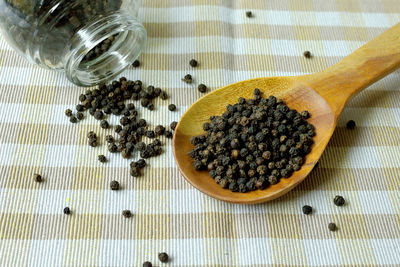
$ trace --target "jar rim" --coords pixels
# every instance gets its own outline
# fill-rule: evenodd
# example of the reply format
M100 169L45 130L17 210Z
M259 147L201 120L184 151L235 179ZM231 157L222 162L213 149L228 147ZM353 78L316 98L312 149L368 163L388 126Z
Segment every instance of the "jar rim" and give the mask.
M100 18L93 22L85 26L75 33L71 40L71 46L66 58L65 67L66 76L72 82L81 86L91 86L103 83L114 78L134 62L139 56L144 47L147 40L147 33L143 25L130 15L119 11ZM81 63L86 54L104 40L114 35L118 35L109 50L105 52L98 58L88 62Z

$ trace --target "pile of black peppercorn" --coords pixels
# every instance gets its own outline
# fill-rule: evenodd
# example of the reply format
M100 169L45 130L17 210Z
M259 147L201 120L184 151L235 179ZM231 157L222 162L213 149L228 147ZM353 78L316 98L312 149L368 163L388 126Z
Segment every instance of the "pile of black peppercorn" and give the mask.
M122 76L119 80L114 81L108 85L102 84L97 89L89 90L79 96L80 104L76 105L76 109L78 113L82 113L82 120L84 111L88 111L95 119L100 121L100 127L104 129L111 127L105 117L109 115L121 116L119 123L114 129L119 137L115 138L111 135L106 136L106 141L109 152L113 153L120 152L123 158L130 158L134 150L138 151L141 158L137 161L130 164L130 174L135 177L139 176L142 168L146 166L145 159L162 154L162 143L157 137L164 136L167 138L172 138L172 128L168 131L164 125L157 125L154 130L151 130L146 120L142 118L138 118L138 113L134 103L124 104L128 100L135 100L140 101L140 105L150 110L154 110L154 104L150 102L158 97L164 100L168 98L167 93L159 88L152 86L144 88L141 81L131 81ZM96 134L92 130L88 134L89 145L93 147L98 146L98 139ZM151 143L147 144L142 140L143 136L152 139ZM171 103L168 107L169 111L174 111L177 107ZM71 109L66 109L66 116L70 117L73 116ZM100 156L98 161L103 162L107 161L104 155Z
M232 105L228 105L226 111L220 116L211 116L210 121L203 124L205 135L196 136L191 138L191 143L196 147L188 153L194 160L193 165L196 170L208 170L210 175L221 187L226 188L234 192L245 192L257 189L263 189L279 182L280 178L289 178L294 171L298 171L304 162L304 158L311 150L315 133L313 125L306 122L310 115L308 111L298 112L288 107L282 100L272 96L263 98L259 89L254 89L254 99L239 98L238 103Z
M104 53L108 51L112 45L117 35L113 35L102 41L88 52L84 57L82 60L82 63L92 60L100 56Z

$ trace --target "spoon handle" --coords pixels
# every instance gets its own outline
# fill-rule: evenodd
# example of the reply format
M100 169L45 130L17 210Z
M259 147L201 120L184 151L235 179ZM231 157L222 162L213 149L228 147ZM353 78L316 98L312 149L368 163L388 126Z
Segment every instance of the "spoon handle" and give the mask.
M394 71L400 67L400 23L386 31L351 54L336 64L320 72L313 75L307 75L303 77L305 83L317 91L328 102L336 116L338 117L348 100L353 96L365 88Z

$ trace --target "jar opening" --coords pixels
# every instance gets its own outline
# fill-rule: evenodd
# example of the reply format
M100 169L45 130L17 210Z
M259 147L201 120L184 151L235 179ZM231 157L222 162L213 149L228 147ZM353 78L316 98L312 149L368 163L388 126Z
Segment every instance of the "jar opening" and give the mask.
M81 29L73 36L71 43L71 48L65 66L66 74L69 80L78 85L85 86L97 85L113 78L119 74L137 59L145 44L147 38L147 34L142 24L137 21L129 15L119 12L117 12L100 19ZM104 51L96 51L105 43ZM107 42L110 38L113 42Z

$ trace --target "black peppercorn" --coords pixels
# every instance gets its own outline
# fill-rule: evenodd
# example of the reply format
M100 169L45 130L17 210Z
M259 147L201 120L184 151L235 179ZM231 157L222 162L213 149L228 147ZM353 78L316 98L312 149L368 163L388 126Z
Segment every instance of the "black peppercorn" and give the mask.
M83 111L84 111L84 106L80 104L76 105L76 110L80 112Z
M193 67L197 67L198 66L198 62L194 59L191 59L189 62L190 66Z
M207 90L207 86L203 84L199 84L198 87L198 91L202 93L205 93Z
M139 60L135 60L132 64L132 66L136 68L140 66L140 64Z
M171 121L170 128L171 130L175 130L176 126L177 126L178 122L174 121L172 123Z
M356 125L355 121L353 120L349 120L346 124L346 128L349 129L354 129Z
M251 18L253 15L251 11L246 11L245 15L246 13L246 17Z
M141 102L141 106L146 107L150 104L149 100L146 98L142 98L140 104Z
M42 176L39 174L34 174L34 180L39 183L43 181Z
M146 161L143 159L139 159L137 162L138 167L140 168L144 168L146 165Z
M303 53L304 57L309 58L311 58L311 52L310 51L306 51Z
M153 103L149 103L147 106L147 109L151 111L154 110L154 104Z
M307 215L311 214L312 212L312 207L308 205L304 205L302 208L303 213Z
M114 142L114 137L110 135L107 135L105 138L107 143L111 143Z
M124 148L121 150L121 156L126 159L131 157L131 153L128 149Z
M168 262L169 258L168 254L164 252L158 254L158 259L163 263L164 263Z
M276 184L278 181L277 177L274 175L270 175L268 178L268 182L272 185Z
M71 117L72 115L72 110L71 109L67 109L65 110L65 114L67 117Z
M151 138L155 138L155 132L151 130L147 131L146 132L146 137Z
M108 121L104 120L103 119L100 123L100 127L104 129L108 129L109 128L109 124Z
M104 155L100 155L99 154L98 159L100 162L105 163L107 160L105 156Z
M154 131L156 135L163 135L165 131L165 127L161 125L157 125L155 128L155 131Z
M335 223L329 223L328 225L328 229L331 231L336 231L337 229L337 227Z
M168 110L173 111L177 110L176 109L176 105L174 104L169 104L168 106Z
M301 112L301 115L303 119L308 119L310 116L309 112L306 110L305 110Z
M185 75L183 79L182 79L184 82L189 84L192 83L193 79L191 75L190 74L186 74L188 75Z
M152 263L147 261L143 263L143 267L152 267Z
M110 184L111 191L112 190L118 190L120 189L120 185L119 182L114 180L115 181L111 181Z
M67 215L70 215L71 213L71 211L69 207L65 207L63 210L63 213Z
M86 100L86 95L82 94L80 95L79 96L79 101L82 102Z
M89 131L87 134L87 138L97 138L97 136L93 131Z
M76 117L75 116L71 116L70 118L70 122L73 123L77 123L78 121Z
M76 115L76 117L78 120L82 120L84 118L84 114L81 112L77 112Z
M256 179L255 186L255 187L261 190L265 188L268 184L267 180L263 179L265 178L261 178L257 180Z
M336 195L338 196L335 196L334 200L334 204L337 206L343 206L345 204L345 200L342 196Z
M120 125L116 125L115 130L116 133L118 133L122 130L122 126Z
M130 110L134 110L135 109L135 105L133 103L129 103L127 106L127 109Z
M160 94L160 98L164 100L168 99L168 96L166 92L164 91L163 90Z
M104 115L102 111L99 110L95 112L94 115L95 119L100 120L104 117Z
M132 217L132 214L130 210L123 210L122 213L123 217L128 218Z

